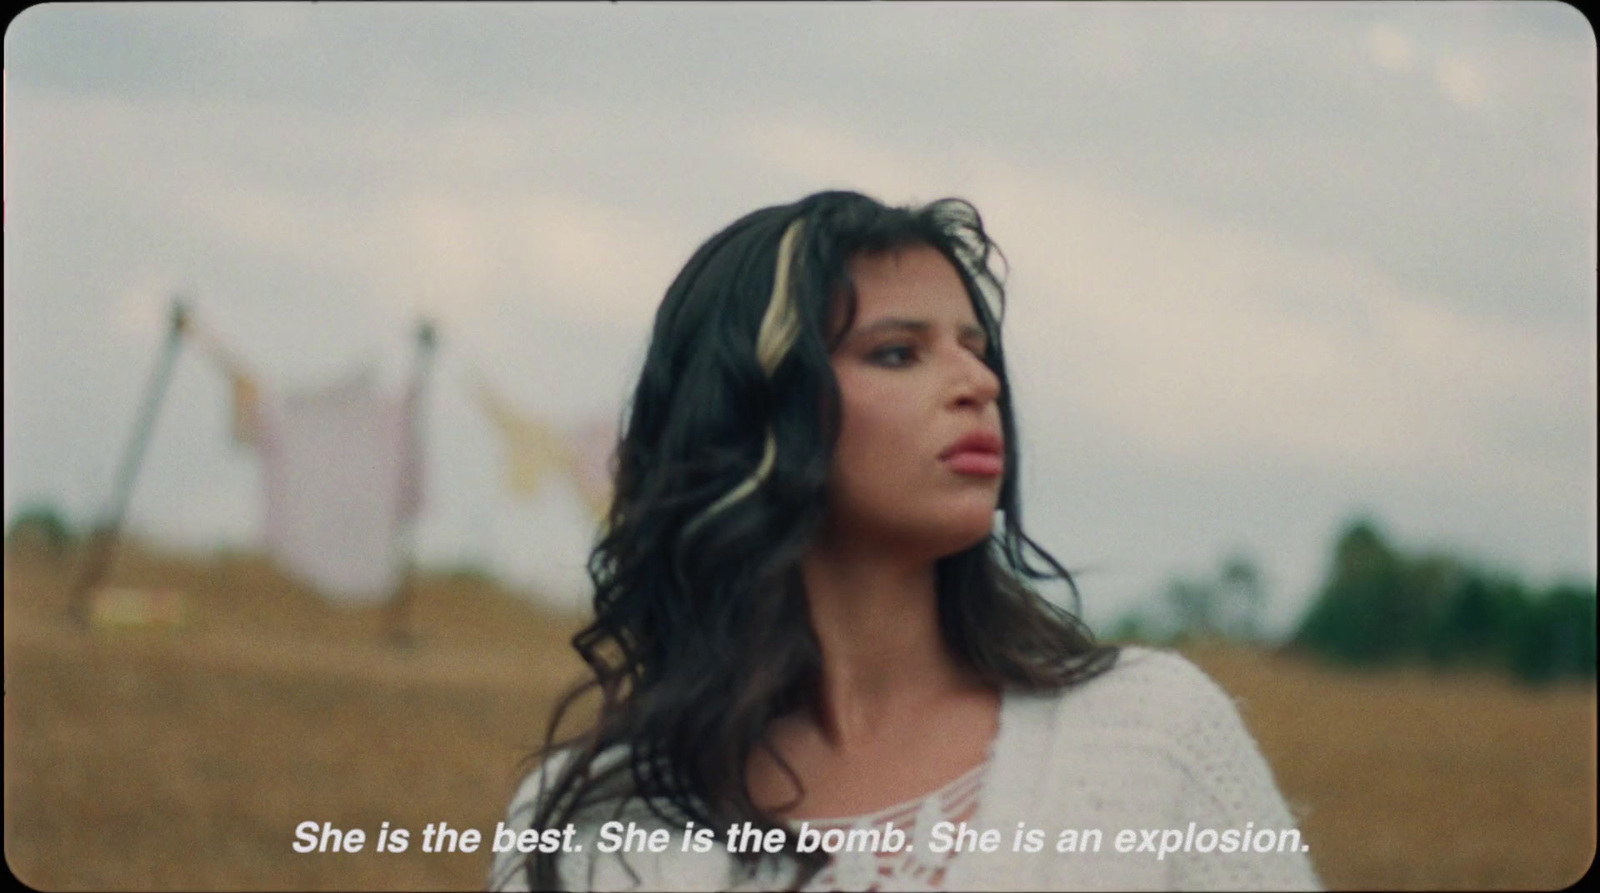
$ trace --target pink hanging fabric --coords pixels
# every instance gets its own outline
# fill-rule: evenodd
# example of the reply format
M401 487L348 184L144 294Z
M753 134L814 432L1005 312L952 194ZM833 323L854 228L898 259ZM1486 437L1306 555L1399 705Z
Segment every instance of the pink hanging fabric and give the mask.
M405 562L400 532L420 506L421 469L413 422L417 399L415 386L398 398L383 391L368 371L339 382L261 401L260 437L266 500L266 541L272 556L282 566L332 600L348 603L369 603L388 599L398 584Z

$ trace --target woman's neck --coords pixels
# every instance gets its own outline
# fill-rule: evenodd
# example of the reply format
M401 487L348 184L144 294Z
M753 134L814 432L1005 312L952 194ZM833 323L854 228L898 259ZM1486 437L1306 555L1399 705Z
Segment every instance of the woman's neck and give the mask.
M823 669L812 718L829 746L842 751L871 745L883 730L898 727L933 702L980 688L972 673L950 651L940 630L934 563L901 559L881 551L855 551L822 545L812 550L801 563L810 617L822 649Z

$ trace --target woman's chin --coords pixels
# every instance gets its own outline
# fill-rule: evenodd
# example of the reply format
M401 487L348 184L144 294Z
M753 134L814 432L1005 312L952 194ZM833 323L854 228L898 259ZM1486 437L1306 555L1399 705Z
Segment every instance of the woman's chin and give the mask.
M993 531L997 507L992 496L984 499L966 499L915 507L899 506L900 511L879 514L869 520L861 517L851 524L838 517L831 519L824 538L857 545L874 541L903 555L914 554L929 560L934 560L964 551L986 540Z
M964 551L986 540L993 531L994 509L990 506L981 511L973 509L962 512L959 517L950 518L929 536L930 546L929 553L938 557L943 557Z

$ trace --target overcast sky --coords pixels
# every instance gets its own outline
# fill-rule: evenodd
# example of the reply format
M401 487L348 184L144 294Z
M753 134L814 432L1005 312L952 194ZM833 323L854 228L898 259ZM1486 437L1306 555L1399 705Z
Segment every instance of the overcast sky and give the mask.
M1089 619L1103 622L1175 576L1202 577L1234 550L1252 555L1265 575L1277 624L1299 614L1324 572L1334 535L1356 512L1372 515L1403 548L1453 548L1535 581L1596 577L1596 40L1587 19L1566 4L1539 3L1137 4L68 4L29 7L5 32L4 514L46 499L82 523L102 512L159 346L174 289L275 388L314 386L374 362L389 382L404 378L419 313L438 320L441 340L426 416L427 476L418 547L425 561L484 563L517 585L573 591L588 538L576 497L559 488L528 504L503 493L500 444L466 385L480 370L521 408L562 422L615 413L637 372L655 304L693 248L736 215L825 188L855 188L895 204L958 195L974 201L1011 262L1007 341L1023 439L1024 519L1033 536L1077 568ZM251 547L260 537L263 503L256 457L229 445L226 379L192 350L180 356L131 505L130 526L168 545Z

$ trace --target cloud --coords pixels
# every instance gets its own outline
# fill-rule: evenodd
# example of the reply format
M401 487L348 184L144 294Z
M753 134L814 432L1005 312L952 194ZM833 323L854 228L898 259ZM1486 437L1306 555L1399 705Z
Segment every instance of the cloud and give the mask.
M926 192L941 181L948 182L953 174L950 151L910 151L818 119L795 114L783 115L763 114L750 117L737 131L735 138L737 149L768 169L812 184L811 189L838 188L858 189L890 203L939 198Z
M1476 315L1461 295L1417 289L1358 253L1294 241L1274 231L1218 221L1049 166L949 145L914 149L793 115L754 123L744 137L747 150L776 170L835 184L846 173L881 186L888 201L931 198L930 185L958 183L975 199L1015 267L1012 294L1013 337L1020 352L1059 358L1035 370L1071 383L1056 393L1054 415L1065 402L1155 454L1190 462L1228 463L1249 454L1385 475L1401 469L1423 481L1472 476L1551 501L1564 497L1564 481L1582 473L1581 441L1558 420L1584 414L1585 399L1569 383L1593 375L1592 339L1578 331Z
M1044 169L995 164L978 190L983 208L1018 271L1011 300L1019 349L1057 358L1049 372L1069 382L1056 397L1149 450L1188 462L1228 463L1252 454L1385 474L1402 468L1424 481L1466 476L1485 482L1505 477L1544 499L1561 500L1564 479L1584 475L1581 433L1559 420L1592 416L1592 396L1574 390L1573 381L1594 380L1593 337L1581 331L1509 323L1464 312L1454 296L1412 290L1361 257L1288 242L1272 232L1227 226Z
M230 12L236 35L247 37L266 44L282 44L290 38L304 36L314 20L315 12L310 4L283 5L268 3L247 3L239 3Z
M149 232L192 232L228 254L265 258L313 276L354 284L379 305L425 307L443 319L462 324L480 319L498 302L536 299L573 317L646 316L683 257L681 233L608 197L568 188L572 178L542 176L540 157L591 143L608 113L570 111L503 122L467 117L436 128L417 128L383 117L353 117L239 101L145 101L55 96L35 119L38 144L62 150L40 153L24 184L37 192L52 182L69 182L140 211ZM27 202L24 211L49 210L41 200Z
M1480 65L1468 61L1459 55L1444 55L1435 59L1431 67L1431 78L1434 85L1453 106L1465 109L1477 109L1484 105L1488 97ZM1408 73L1418 64L1420 54L1413 40L1395 26L1384 22L1373 23L1366 33L1365 44L1369 58L1382 69L1399 74Z
M1411 41L1402 33L1392 26L1382 23L1372 25L1367 34L1366 45L1370 58L1381 67L1391 72L1404 72L1409 70L1414 63L1416 54Z
M468 196L410 183L396 186L390 194L353 203L259 186L215 183L192 193L189 208L196 222L216 229L251 250L271 252L284 262L337 274L364 284L366 292L389 306L422 306L449 322L467 325L502 303L533 300L555 313L577 318L646 317L678 261L666 233L602 203L559 193L520 193L500 197Z
M297 17L133 16L73 40L35 41L34 70L8 98L8 291L61 297L6 316L34 326L36 367L69 362L56 343L82 343L70 380L82 390L130 378L78 329L142 331L128 362L145 362L176 269L217 299L218 326L275 359L285 381L382 339L404 361L403 329L417 308L441 318L446 356L484 356L507 386L576 413L580 394L619 392L660 293L696 245L741 212L828 186L858 187L895 203L961 193L975 200L1014 265L1009 333L1033 445L1101 450L1089 489L1115 479L1090 523L1120 544L1187 539L1197 556L1214 547L1212 529L1259 530L1264 502L1308 529L1364 493L1423 524L1501 517L1483 536L1568 551L1575 493L1593 493L1594 51L1569 36L1576 17L1540 34L1448 6L1025 6L921 15L897 6L675 15L610 9L389 16L318 4ZM91 441L42 408L17 428L42 469L68 444ZM470 407L456 407L440 456L476 461L457 436ZM1275 532L1280 557L1324 535ZM68 386L36 387L21 379L53 409ZM1315 506L1301 498L1308 468L1321 482ZM101 31L127 51L95 54Z
M171 321L171 308L173 299L180 295L181 285L176 276L162 272L145 272L136 275L129 284L115 289L108 305L109 318L117 333L139 342L156 343L167 332Z
M910 146L792 111L746 116L718 156L810 188L834 185L865 188L890 201L925 200L959 189L1008 195L1007 215L987 210L998 227L1014 220L1044 261L1025 273L1064 293L1106 296L1051 321L1066 327L1092 326L1138 399L1090 402L1137 436L1181 450L1227 450L1246 440L1367 457L1447 438L1449 425L1419 438L1416 426L1442 423L1396 396L1407 362L1395 355L1373 362L1375 320L1394 302L1453 304L1457 297L1403 288L1380 269L1334 248L1308 249L1278 233L1209 219L1158 199L1132 197L1104 177L1079 176L958 141ZM240 102L130 106L102 100L64 104L75 120L77 167L146 185L129 195L244 253L263 254L315 275L359 283L371 301L397 309L421 306L453 326L484 325L493 307L526 300L576 318L645 318L692 245L709 232L690 232L615 199L579 192L525 173L531 159L607 135L609 109L569 110L555 116L555 138L541 142L542 117L502 122L470 116L424 130L384 117L352 118ZM1221 145L1189 149L1192 160L1229 157ZM1187 364L1192 371L1173 382L1170 369ZM1350 307L1344 319L1315 308ZM192 142L160 135L193 133Z
M1485 105L1487 94L1483 78L1476 67L1462 59L1453 57L1439 59L1434 70L1434 78L1439 89L1452 104L1462 108L1475 109Z

